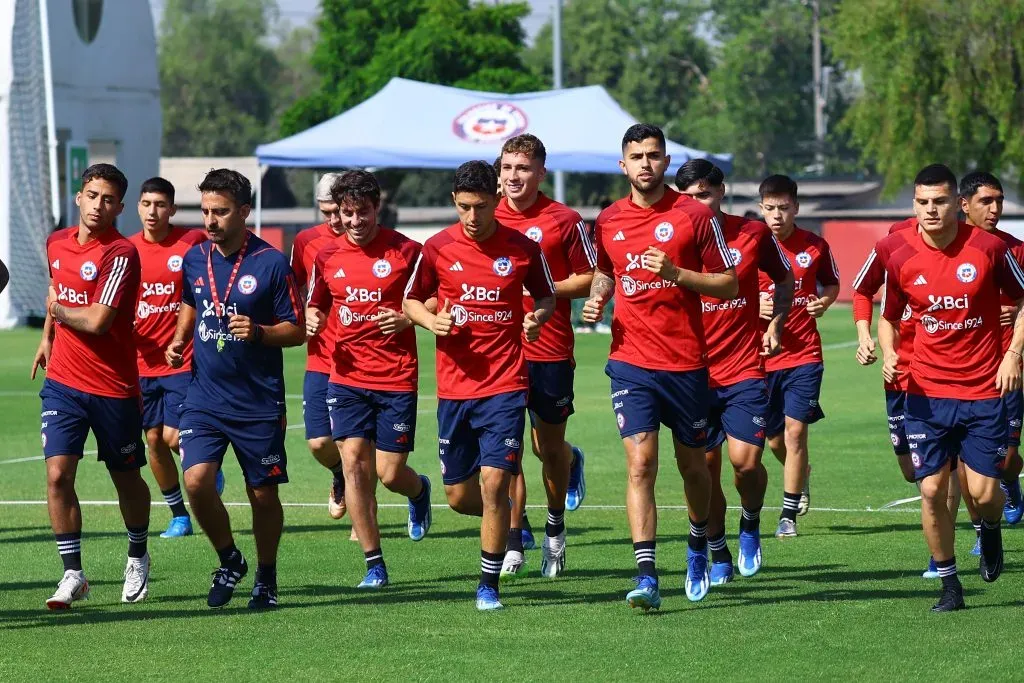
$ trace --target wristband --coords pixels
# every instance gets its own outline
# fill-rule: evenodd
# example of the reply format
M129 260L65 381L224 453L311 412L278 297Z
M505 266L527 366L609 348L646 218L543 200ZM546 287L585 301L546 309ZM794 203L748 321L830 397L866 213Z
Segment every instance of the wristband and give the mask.
M254 334L252 341L255 344L261 344L264 336L264 329L262 325L255 325Z
M1019 352L1016 351L1012 349L1007 349L1007 353L1011 353L1015 355L1020 359L1024 360L1024 356Z

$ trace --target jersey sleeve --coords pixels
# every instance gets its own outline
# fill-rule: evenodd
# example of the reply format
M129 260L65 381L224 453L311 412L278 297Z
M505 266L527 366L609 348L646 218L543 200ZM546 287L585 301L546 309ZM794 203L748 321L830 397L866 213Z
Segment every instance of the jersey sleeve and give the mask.
M98 294L96 302L112 308L119 308L126 296L133 306L138 295L138 287L141 274L141 265L137 249L127 241L122 241L113 245L105 251L100 263L96 287Z
M296 237L292 245L290 257L290 266L295 278L301 287L305 288L310 278L310 274L306 272L303 262L303 254L305 249L308 244L308 240L305 234L299 233Z
M885 277L885 271L884 260L879 253L879 247L875 246L869 254L853 283L853 287L856 293L866 297L870 300L883 284Z
M852 299L852 304L853 316L855 323L861 321L867 321L870 326L872 320L873 310L872 298L863 294L858 291L854 291Z
M766 229L762 232L759 244L759 270L765 273L775 282L781 281L791 269L788 261L781 248L771 231Z
M578 214L573 214L574 221L563 224L563 243L568 263L573 274L583 274L592 272L597 265L597 251L590 237L587 225Z
M554 284L547 261L539 247L532 255L523 284L527 290L534 299L541 299L553 296L554 292Z
M610 256L604 247L603 242L603 225L602 216L598 216L595 226L594 235L595 250L597 255L596 264L597 269L608 275L614 274L614 266Z
M1014 301L1024 298L1024 271L1009 249L1001 246L997 251L994 265L997 283L1004 294Z
M304 326L304 311L301 305L301 298L295 275L281 256L275 267L274 276L272 280L273 284L274 317L277 322L290 322L300 326Z
M198 276L195 268L192 264L197 260L197 256L202 255L202 247L200 243L187 250L183 259L182 272L182 303L196 309L196 304L194 292L194 287Z
M427 241L414 265L412 274L405 290L404 298L424 302L436 295L439 283L436 269L437 249Z
M735 266L733 261L719 223L716 217L712 215L700 214L690 216L694 226L694 232L704 271L708 273L720 273Z
M307 305L327 313L331 307L332 297L325 275L327 260L334 249L324 249L319 252L315 259L308 283Z
M887 320L896 325L902 318L903 312L907 304L907 297L899 283L899 276L898 272L891 263L886 266L881 315Z
M817 282L823 286L830 286L839 285L839 271L827 241L821 240L820 245L821 253L816 275Z

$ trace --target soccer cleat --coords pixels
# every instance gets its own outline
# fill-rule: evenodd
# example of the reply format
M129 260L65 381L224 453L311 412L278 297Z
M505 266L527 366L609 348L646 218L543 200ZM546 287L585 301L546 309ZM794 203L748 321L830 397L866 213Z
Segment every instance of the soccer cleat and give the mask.
M545 536L542 546L541 571L542 576L549 578L555 578L563 573L565 565L565 531L554 537Z
M521 534L523 550L532 550L537 548L536 541L531 529L527 528L523 528Z
M951 587L949 588L944 588L939 600L930 610L934 612L948 612L961 610L966 608L963 597L963 592L961 587Z
M277 606L277 587L261 582L257 582L253 588L248 606L249 609L257 610L266 609L275 609Z
M410 540L421 541L428 532L432 522L432 513L430 501L431 485L429 478L424 475L420 475L424 490L423 501L417 505L410 499L408 505L408 518L407 529Z
M779 539L797 537L797 533L796 522L787 518L780 518L775 534L775 537Z
M207 604L211 608L221 608L230 602L237 583L248 573L248 567L244 557L240 556L238 563L234 563L230 566L220 566L212 574L213 580L208 596Z
M480 611L489 611L500 610L504 608L503 604L500 602L498 590L492 586L482 584L478 586L476 594L476 608Z
M809 464L806 471L804 488L803 487L798 505L797 516L803 516L808 513L810 504L810 493L809 482L811 471L811 467Z
M222 470L218 469L215 479L215 487L218 495L222 495L225 487L225 478Z
M128 558L124 574L124 583L121 600L124 603L133 603L140 602L148 596L148 584L150 569L150 557L147 551L141 558Z
M710 579L708 567L708 558L706 552L697 552L687 547L687 574L685 582L685 591L689 600L694 602L702 600L706 596L710 586Z
M734 569L731 561L729 562L712 562L709 575L710 579L710 585L716 586L725 584L731 581L734 577Z
M499 579L503 581L516 579L522 573L526 563L524 554L518 551L506 551L503 561Z
M626 600L628 605L632 608L639 608L646 612L652 609L660 609L661 603L661 599L658 587L658 581L656 577L646 575L635 577L636 587L627 593Z
M193 529L190 516L186 515L185 516L173 517L168 527L164 532L160 534L160 538L175 538L193 535Z
M936 564L933 558L930 558L927 569L922 573L922 578L927 579L936 579L940 578Z
M759 531L741 531L739 535L739 547L738 566L740 574L745 577L750 577L755 575L761 567L762 563L762 557Z
M60 610L69 609L74 601L87 600L89 595L90 589L88 582L82 570L66 570L54 593L46 602L46 606L51 610Z
M584 471L584 454L582 450L576 446L572 446L572 451L575 457L570 469L569 480L566 496L566 509L569 511L574 511L578 509L584 500L586 493L586 489Z
M1000 486L1006 498L1003 511L1006 522L1011 525L1019 523L1024 515L1024 501L1022 501L1022 493L1020 479L1016 479L1010 484L1001 482Z
M971 556L981 556L981 547L980 536L976 535L976 541L970 552Z
M990 583L996 581L1001 574L1004 564L1003 550L1000 543L1000 547L995 551L986 553L984 547L979 560L979 572L984 581ZM986 555L990 555L987 559Z
M363 580L356 587L362 589L377 590L388 585L389 581L387 570L385 564L379 564L369 568Z
M345 516L347 509L344 497L344 492L342 486L342 482L338 478L334 478L331 485L328 504L330 517L336 520L340 520Z

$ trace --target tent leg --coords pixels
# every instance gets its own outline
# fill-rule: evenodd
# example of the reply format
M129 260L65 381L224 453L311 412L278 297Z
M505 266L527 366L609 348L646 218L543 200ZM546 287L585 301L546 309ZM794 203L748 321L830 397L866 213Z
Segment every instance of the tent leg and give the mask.
M257 196L255 224L255 233L258 237L261 236L262 220L263 177L267 169L267 165L260 165L258 170L259 178L257 182Z

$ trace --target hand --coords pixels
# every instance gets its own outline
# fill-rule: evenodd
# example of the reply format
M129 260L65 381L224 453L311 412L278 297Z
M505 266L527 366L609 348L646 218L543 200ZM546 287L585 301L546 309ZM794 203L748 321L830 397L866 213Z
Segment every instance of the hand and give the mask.
M597 323L603 321L605 302L601 297L590 297L584 304L581 315L583 322L588 323Z
M665 253L654 247L649 247L642 256L641 261L642 267L646 270L656 274L666 280L675 282L678 275L679 270Z
M165 351L165 358L169 366L173 368L178 368L182 367L184 359L183 354L185 347L185 341L172 341Z
M35 379L37 371L40 367L45 371L51 354L52 346L52 341L48 339L43 339L40 343L34 357L30 375L30 379Z
M774 356L781 352L781 336L775 324L770 324L768 328L762 337L762 349L760 353L760 357L769 358Z
M525 314L523 322L523 328L525 337L528 342L536 341L540 336L542 323L538 319L536 313L531 311Z
M453 322L450 310L450 301L446 299L443 307L434 317L431 323L430 329L436 336L441 337L447 336L451 333Z
M995 381L996 387L1000 392L1000 396L1005 396L1011 393L1020 391L1022 386L1021 373L1021 356L1011 351L1007 351L1004 355L1003 359L1000 364Z
M859 364L866 366L873 364L877 361L877 357L875 353L875 343L872 337L870 337L860 340L858 346L856 354L856 359Z
M1001 306L1000 313L1000 326L1012 326L1015 322L1017 315L1017 306Z
M774 300L772 295L768 293L761 293L759 303L759 317L763 320L772 320L774 316Z
M382 306L378 308L377 321L378 325L384 335L389 335L398 333L410 326L411 322L400 312Z
M255 340L258 334L257 327L248 316L234 314L229 317L228 326L228 331L235 337L240 340L247 342L251 342Z
M828 307L825 305L824 300L811 293L808 297L808 302L806 306L808 314L813 318L820 318L826 311Z
M52 304L59 301L58 296L55 289L51 283L48 289L48 293L46 303L46 309L47 313L50 313Z
M893 353L892 355L884 358L883 359L882 373L884 381L888 383L894 383L902 373L897 368L899 361L899 357L898 353Z
M306 309L305 320L306 318L306 329L307 337L313 337L320 333L326 324L326 314L318 309L310 307Z

